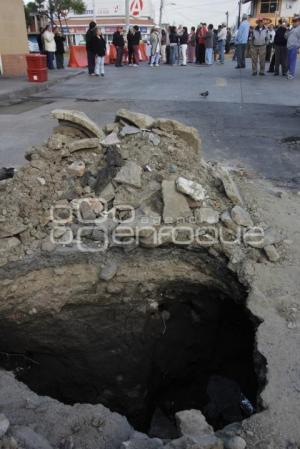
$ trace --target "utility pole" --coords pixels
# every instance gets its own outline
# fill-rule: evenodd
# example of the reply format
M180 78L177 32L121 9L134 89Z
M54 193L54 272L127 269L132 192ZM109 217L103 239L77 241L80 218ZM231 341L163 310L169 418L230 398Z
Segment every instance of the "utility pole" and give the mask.
M130 23L129 6L129 4L130 0L125 0L125 9L126 25L126 29L127 33L129 31Z
M159 23L159 27L163 26L162 25L163 16L164 4L164 0L160 0L160 8Z
M52 27L54 24L53 11L53 7L52 0L49 0L49 8L50 20Z
M229 25L229 11L226 11L225 16L226 14L226 19L227 29Z
M241 12L242 0L239 0L239 5L238 20L238 27L240 26L241 20Z

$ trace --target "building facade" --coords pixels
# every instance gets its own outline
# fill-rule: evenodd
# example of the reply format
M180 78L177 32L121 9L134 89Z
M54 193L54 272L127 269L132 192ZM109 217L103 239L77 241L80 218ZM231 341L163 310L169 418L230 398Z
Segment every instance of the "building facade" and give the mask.
M88 28L90 21L95 20L98 26L100 26L108 41L112 40L113 33L117 30L118 27L126 25L125 10L125 0L85 0L86 5L86 9L85 13L81 15L73 14L68 15L64 29L65 33L74 36L75 43L79 43ZM132 0L130 3L130 25L139 25L144 40L149 39L150 31L154 24L154 9L152 0Z
M245 4L251 2L251 10L250 15L254 18L260 16L264 18L267 23L272 23L276 25L281 17L288 19L290 21L295 14L300 14L300 0L244 0L241 2Z
M24 5L22 0L0 0L0 71L3 76L16 76L25 75L26 71L26 65L25 54L28 53L28 43L24 10Z

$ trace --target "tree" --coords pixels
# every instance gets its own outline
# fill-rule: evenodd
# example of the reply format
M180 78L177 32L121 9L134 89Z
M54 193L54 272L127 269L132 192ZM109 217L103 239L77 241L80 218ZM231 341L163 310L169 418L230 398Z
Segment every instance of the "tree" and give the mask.
M38 12L37 4L33 1L30 2L24 5L25 12L25 16L27 28L32 24L32 14L34 14Z
M62 27L62 18L66 21L68 14L72 11L77 14L82 14L86 11L86 6L83 0L35 0L29 3L34 4L36 8L36 12L41 16L46 16L51 22L53 25L55 22L57 19Z

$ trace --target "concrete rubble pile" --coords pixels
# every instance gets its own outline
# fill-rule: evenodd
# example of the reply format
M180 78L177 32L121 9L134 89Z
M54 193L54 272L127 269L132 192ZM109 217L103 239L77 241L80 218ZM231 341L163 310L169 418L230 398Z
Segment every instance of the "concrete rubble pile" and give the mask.
M275 271L284 260L285 252L284 238L272 223L265 223L258 211L250 207L239 188L239 174L232 175L229 170L216 163L207 163L202 159L200 139L196 130L173 120L158 119L122 109L117 113L115 121L101 129L82 112L56 109L51 115L59 122L47 142L32 148L26 153L27 164L18 171L14 177L0 182L0 285L8 301L14 301L16 290L24 288L21 269L19 286L13 285L19 265L30 267L46 277L32 281L32 289L42 289L44 283L52 281L43 264L49 261L55 265L58 259L73 254L76 261L78 250L94 255L98 251L105 254L107 263L102 265L96 280L109 287L110 296L117 296L122 288L122 282L113 285L111 281L117 277L119 266L109 255L117 248L131 256L135 251L154 252L157 248L183 247L192 252L203 251L226 266L226 270L242 279L244 266L259 263L263 267L272 265ZM248 448L271 449L285 446L262 445L264 430L269 424L270 442L273 431L274 403L263 424L255 416L248 426L243 422L231 425L215 433L199 410L188 410L175 414L179 438L168 441L149 437L134 430L125 417L110 411L102 405L79 404L69 406L48 397L35 394L9 372L0 369L0 448L11 449L161 449L241 449ZM19 295L16 307L20 315L2 298L0 311L16 323L30 319L36 313L36 303L31 302L30 277L26 279L27 303L23 310L22 299ZM56 305L56 296L48 310L45 298L46 291L38 297L45 312L63 309L63 294L57 295L62 304ZM253 293L253 311L262 317L264 305L269 303L262 294L262 307ZM60 278L70 273L63 271L63 263L53 269ZM268 391L279 391L276 381ZM42 265L35 269L34 261L38 258ZM147 277L136 280L140 284L152 276ZM282 325L276 314L275 325ZM94 277L92 270L87 283ZM22 314L26 306L29 314ZM82 274L78 271L78 284ZM237 233L241 238L236 242ZM257 428L257 436L252 432Z
M247 257L275 262L279 260L281 236L258 218L251 218L251 211L247 211L237 187L228 171L217 164L206 164L201 157L201 144L196 130L173 120L158 119L121 109L117 114L115 122L101 129L84 114L76 111L56 110L51 114L60 122L45 144L33 148L25 154L29 164L20 169L14 178L1 182L0 211L0 266L40 252L60 251L64 247L70 248L75 245L79 227L89 248L97 250L103 239L101 232L106 232L110 239L112 231L122 241L122 233L127 235L129 226L136 239L135 245L152 248L172 243L174 239L174 228L189 223L190 232L194 231L190 247L197 247L200 240L214 256L228 258L231 267L235 271L239 263ZM212 238L208 229L211 224L222 231L226 242L239 226L243 233L257 225L265 231L263 239L247 236L242 245L222 242L211 244ZM98 224L93 233L89 226L91 222ZM116 244L110 240L107 249ZM89 228L82 231L82 222ZM116 213L120 219L118 224Z

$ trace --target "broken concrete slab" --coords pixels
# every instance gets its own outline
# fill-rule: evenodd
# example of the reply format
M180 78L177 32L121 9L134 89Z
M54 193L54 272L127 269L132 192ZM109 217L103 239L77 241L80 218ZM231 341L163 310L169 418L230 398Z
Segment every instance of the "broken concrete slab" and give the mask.
M264 250L268 258L271 262L277 262L280 258L280 256L274 245L269 245L265 247L264 246Z
M118 173L116 177L113 179L119 184L124 184L133 187L137 188L141 188L142 184L141 180L142 172L142 168L132 161L128 161L121 169Z
M219 221L219 213L213 209L209 207L200 207L202 208L195 209L194 214L195 214L196 222L200 224L203 223L212 224L210 225L217 224Z
M223 184L225 192L227 196L233 203L233 204L242 206L243 204L243 200L237 186L230 175L228 170L222 167L218 166L217 173Z
M27 226L22 223L14 222L0 222L0 239L4 238L9 237L15 236L22 233L23 232L27 229Z
M141 131L138 127L127 125L125 126L124 126L120 132L120 136L124 137L130 135L134 135L140 133Z
M201 185L197 183L182 177L178 177L176 181L176 187L177 191L186 195L190 197L195 201L202 201L205 199L206 193L204 189Z
M202 437L206 434L211 435L215 434L213 428L207 422L204 416L200 410L190 409L192 410L186 410L179 412L177 412L175 416L177 425L181 435L189 437L197 441L197 439Z
M173 223L177 221L182 219L184 220L189 217L192 217L192 213L185 196L180 193L176 190L176 186L175 181L170 181L164 180L162 183L162 191L164 207L163 214L163 219L165 223Z
M82 139L76 140L70 143L69 144L68 146L69 150L71 153L82 150L94 149L98 147L100 142L98 138L88 138L86 139Z
M107 147L115 145L119 145L120 143L120 141L118 137L117 133L113 132L112 133L108 135L102 140L101 141L101 145Z
M9 421L6 416L2 413L0 415L0 438L2 438L6 433L9 428L10 424Z
M231 210L231 217L236 224L240 226L248 227L249 226L253 226L253 222L251 218L249 213L243 208L237 205Z
M8 252L12 249L15 248L21 244L21 242L18 238L14 237L9 237L11 238L5 238L0 240L0 253L4 253Z
M135 112L130 111L125 109L120 109L116 114L116 119L117 121L122 120L135 126L141 129L148 129L152 127L154 123L154 119L151 116Z
M98 127L96 123L91 120L85 113L79 111L73 110L56 109L52 111L52 117L56 119L61 123L73 127L77 128L81 131L88 137L97 137L101 139L103 138L103 131Z
M118 269L118 266L116 262L112 260L108 262L107 263L102 269L99 278L102 280L107 282L114 278L117 273Z
M168 133L174 134L186 142L194 151L199 152L201 149L201 140L199 136L198 132L195 128L185 125L184 124L174 120L163 119L159 119L153 123L153 127L159 129Z

